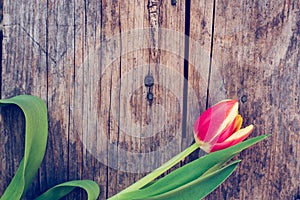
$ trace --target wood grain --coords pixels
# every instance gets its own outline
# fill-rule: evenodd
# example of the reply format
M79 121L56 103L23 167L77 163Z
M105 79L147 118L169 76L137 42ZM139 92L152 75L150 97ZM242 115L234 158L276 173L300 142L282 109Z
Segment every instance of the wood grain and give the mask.
M208 93L211 59L211 45L212 41L213 21L213 1L191 1L190 10L190 17L189 24L190 22L189 39L188 71L187 92L187 110L186 127L187 139L193 137L193 133L194 123L201 113L206 109L207 105L207 97ZM201 151L197 153L196 158L205 154ZM194 159L193 156L189 159Z
M244 0L188 1L178 0L174 6L170 1L148 0L121 1L99 0L77 1L58 0L36 1L19 1L3 0L3 33L1 75L1 99L20 94L31 94L39 96L47 102L49 113L49 135L46 155L38 174L25 198L32 199L49 188L64 181L78 179L93 179L100 185L101 191L100 199L106 199L134 182L189 145L193 140L193 122L205 108L224 98L234 98L240 101L240 112L244 119L244 125L252 123L256 126L253 135L272 134L269 139L242 153L237 157L243 160L237 171L206 199L300 199L299 144L299 124L300 6L297 0L280 1ZM17 107L1 108L0 133L0 195L4 190L15 172L22 155L22 145L24 141L24 118ZM154 85L151 89L155 98L150 106L146 98L148 90L144 85L144 79L147 74L154 76ZM65 199L86 199L86 193L76 190ZM194 155L188 161L198 156Z
M239 157L243 160L239 168L234 175L213 194L207 199L299 199L299 185L300 179L298 157L300 152L299 145L299 51L299 19L299 1L255 1L251 2L235 1L216 1L215 10L213 50L213 59L218 61L212 64L210 88L211 93L219 91L215 85L218 77L214 78L215 74L220 73L227 97L239 99L241 115L245 116L244 125L252 123L256 126L253 135L272 134L269 139L242 153ZM210 104L218 100L215 95L209 95Z
M11 6L3 6L3 31L2 54L2 60L1 67L2 71L1 80L1 98L6 98L21 94L34 94L47 101L47 87L48 83L47 76L47 61L49 57L47 53L46 12L44 12L47 6L41 2L28 2L22 5L12 1L8 1L4 3ZM7 155L10 155L4 163L7 165L0 170L3 174L2 178L6 177L6 172L11 179L19 164L20 160L23 156L23 147L19 147L24 144L24 123L20 110L13 109L11 114L4 115L3 120L7 123L12 125L5 125L3 130L7 134L1 134L1 145L7 146ZM39 191L40 185L39 174L34 181L28 193L28 199L32 199ZM1 187L1 194L10 180L6 178L0 181L5 187ZM9 110L4 112L6 114Z

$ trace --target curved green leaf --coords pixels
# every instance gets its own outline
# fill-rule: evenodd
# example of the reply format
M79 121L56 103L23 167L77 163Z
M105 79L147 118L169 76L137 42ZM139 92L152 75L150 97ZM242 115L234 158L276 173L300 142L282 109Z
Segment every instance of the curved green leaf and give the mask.
M133 191L137 191L138 189L142 188L147 185L151 185L150 183L156 178L158 177L165 172L178 163L193 152L199 147L195 142L194 144L190 146L186 149L172 158L172 159L168 161L161 166L150 173L141 179L119 193L109 198L111 200L116 199L116 200L120 199L119 195L125 193Z
M0 106L3 106L13 104L21 108L21 109L24 114L26 123L25 128L25 141L24 156L15 175L0 200L19 200L24 196L36 173L43 159L45 153L48 133L48 127L47 108L43 100L37 97L29 95L21 95L8 99L0 100ZM59 199L66 195L76 187L83 188L87 192L89 200L97 199L100 193L99 186L93 181L87 180L72 181L60 184L50 189L38 198L39 200L52 199L50 200Z
M32 181L43 159L45 152L47 140L48 123L47 114L47 109L45 104L42 100L37 97L28 95L21 95L8 99L0 100L0 105L2 106L12 104L16 105L21 108L23 112L25 117L26 123L25 132L26 130L25 141L24 156L14 177L1 198L1 200L21 199L21 198L25 193Z
M247 140L232 147L223 150L208 154L202 157L179 168L152 184L147 187L127 193L120 194L116 195L121 199L143 198L162 194L175 189L195 180L200 177L213 172L220 169L225 163L237 154L243 150L266 138L268 135L264 135L253 138Z
M60 184L53 187L47 191L37 198L34 200L57 200L65 196L71 192L76 187L82 188L83 189L87 192L88 196L88 200L96 200L99 195L100 191L99 187L94 181L88 180L73 180L75 181L71 181Z
M160 194L152 196L147 196L135 195L134 192L127 193L122 195L121 199L132 200L149 200L160 199L158 200L168 199L172 200L176 199L181 200L198 200L203 198L214 190L231 175L236 168L240 160L237 160L224 167L209 174L204 175L173 190Z
M154 199L165 200L169 199L176 200L198 200L203 198L213 191L233 173L237 167L240 160L237 160L222 168L204 176L199 177L199 178L171 191L155 196L148 198L143 198L143 200L156 200ZM137 198L132 198L135 199Z

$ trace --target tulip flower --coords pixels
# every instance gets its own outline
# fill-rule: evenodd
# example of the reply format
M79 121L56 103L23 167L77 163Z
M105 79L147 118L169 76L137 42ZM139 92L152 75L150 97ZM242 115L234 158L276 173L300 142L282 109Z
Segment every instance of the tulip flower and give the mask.
M204 151L208 153L224 149L234 145L243 141L251 133L253 129L253 125L250 125L245 128L241 129L242 121L242 117L238 113L238 103L236 100L232 100L228 99L220 102L213 106L208 109L199 116L194 125L194 134L196 142Z
M219 185L236 169L237 165L240 160L231 162L230 164L226 164L236 155L243 150L264 139L268 135L258 136L247 141L241 142L253 131L253 125L250 125L245 128L241 129L242 122L242 118L238 113L238 102L235 100L224 100L213 106L200 115L194 125L194 134L196 142L191 145L168 161L141 179L115 195L109 198L109 200L146 199L174 199L174 197L178 199L202 199L212 191ZM200 147L207 153L224 149L224 151L215 152L181 167L175 171L161 178L158 177L173 167ZM204 169L193 170L202 166ZM152 181L158 179L156 182Z

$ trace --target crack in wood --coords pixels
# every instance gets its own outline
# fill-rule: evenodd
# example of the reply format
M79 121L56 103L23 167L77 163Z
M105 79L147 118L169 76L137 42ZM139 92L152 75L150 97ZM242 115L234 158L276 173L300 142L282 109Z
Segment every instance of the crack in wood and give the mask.
M149 0L148 3L149 22L151 27L150 31L152 47L150 51L151 52L151 56L153 60L156 60L158 56L159 49L158 45L159 35L159 25L158 21L159 19L159 15L160 1L158 0Z
M49 52L40 45L39 42L38 43L32 35L31 37L31 34L27 32L27 31L24 27L19 24L17 24L21 29L22 30L26 33L26 34L33 42L35 44L41 49L43 53L45 53L47 57L49 57L51 61L55 64L57 64L57 62L54 58L49 55Z

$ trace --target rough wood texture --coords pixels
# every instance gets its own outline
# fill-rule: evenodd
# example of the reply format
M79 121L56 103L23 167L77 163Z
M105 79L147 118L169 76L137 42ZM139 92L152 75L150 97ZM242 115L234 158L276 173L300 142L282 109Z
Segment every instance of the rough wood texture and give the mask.
M300 151L299 146L300 142L299 121L299 86L300 82L299 75L300 48L299 41L300 5L299 1L257 1L253 2L233 1L217 1L214 24L213 57L217 62L212 67L212 76L219 71L227 97L240 99L240 110L245 119L245 124L254 123L256 128L253 135L268 133L272 134L271 138L244 152L240 156L243 161L236 173L213 195L211 199L293 199L299 198L300 188L300 169L298 161ZM216 81L212 77L210 89L214 91ZM213 94L209 98L210 102L215 102L216 98Z
M300 155L299 115L300 15L300 3L296 0L283 1L241 0L189 1L177 0L175 5L171 5L171 1L148 0L121 1L99 0L77 1L58 0L38 1L21 1L3 0L3 33L1 75L1 99L20 94L31 94L39 96L47 102L49 113L49 136L46 156L37 176L26 197L32 199L50 187L67 180L80 179L94 179L102 188L100 199L106 199L129 185L189 145L193 140L192 128L195 119L207 107L224 98L235 98L240 100L240 112L245 119L244 124L252 123L256 126L253 136L268 133L273 137L238 155L242 162L238 170L206 199L300 199L300 175L298 159ZM24 121L17 107L1 108L0 163L0 195L4 190L15 172L22 156ZM144 79L147 74L154 76L154 85L151 89L155 98L150 107L146 97L149 90L144 86ZM85 199L87 195L77 189L66 199ZM186 33L190 38L184 38Z

